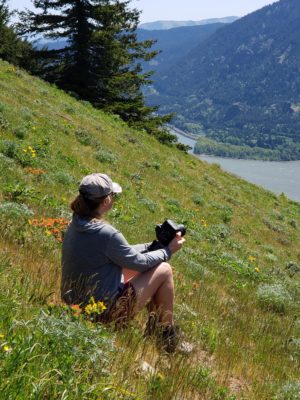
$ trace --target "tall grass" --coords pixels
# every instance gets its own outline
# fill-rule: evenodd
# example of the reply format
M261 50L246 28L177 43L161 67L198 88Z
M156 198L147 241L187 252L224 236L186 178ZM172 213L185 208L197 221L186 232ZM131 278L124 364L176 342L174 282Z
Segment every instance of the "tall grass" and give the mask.
M203 399L211 400L256 399L294 399L299 383L299 319L300 205L282 196L277 196L224 172L217 166L211 166L169 147L161 145L145 133L131 130L115 116L109 116L28 75L4 62L0 62L0 114L3 122L0 127L0 247L1 314L0 325L0 393L4 399ZM95 171L106 172L123 185L124 193L109 216L111 223L119 228L131 243L150 242L154 237L154 225L168 217L186 225L188 229L186 246L172 259L176 289L176 321L181 327L187 340L194 344L194 352L188 356L179 352L170 357L160 352L152 340L145 340L142 335L146 315L142 313L124 331L115 331L112 326L94 325L84 318L75 315L60 302L60 258L64 221L70 218L69 203L77 193L77 186L82 176Z

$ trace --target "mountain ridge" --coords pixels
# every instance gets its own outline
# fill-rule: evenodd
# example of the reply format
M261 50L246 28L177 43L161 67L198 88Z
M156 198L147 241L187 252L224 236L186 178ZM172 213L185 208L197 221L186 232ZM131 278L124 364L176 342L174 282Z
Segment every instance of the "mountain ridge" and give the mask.
M204 129L210 139L234 145L243 145L283 151L285 145L287 149L282 159L300 159L300 135L298 134L300 125L300 114L298 110L300 99L298 66L300 61L300 43L299 39L300 3L294 0L281 0L221 28L197 47L156 81L154 86L160 95L152 98L164 104L166 110L177 111L185 119L192 123L199 124L200 129Z
M228 16L230 17L217 18L213 18L196 21L187 20L185 21L164 20L160 20L146 23L139 24L139 28L147 30L165 30L174 28L178 27L189 26L204 25L214 23L231 23L239 18L240 17L234 16Z
M181 27L177 27L166 30L150 30L138 29L137 31L138 39L142 41L145 40L156 40L156 42L151 49L158 51L160 53L149 63L143 63L143 68L146 70L154 70L153 80L158 75L162 75L169 68L192 50L196 45L205 40L224 25L223 23L212 24Z

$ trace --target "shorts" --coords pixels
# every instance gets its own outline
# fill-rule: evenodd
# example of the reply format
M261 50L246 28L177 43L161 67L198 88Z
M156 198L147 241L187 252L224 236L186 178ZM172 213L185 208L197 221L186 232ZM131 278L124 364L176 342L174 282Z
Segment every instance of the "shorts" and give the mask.
M115 322L117 326L124 326L128 321L134 317L135 313L136 297L136 293L134 287L130 282L126 282L114 301L112 305L107 312L102 313L97 319L97 322L108 323Z

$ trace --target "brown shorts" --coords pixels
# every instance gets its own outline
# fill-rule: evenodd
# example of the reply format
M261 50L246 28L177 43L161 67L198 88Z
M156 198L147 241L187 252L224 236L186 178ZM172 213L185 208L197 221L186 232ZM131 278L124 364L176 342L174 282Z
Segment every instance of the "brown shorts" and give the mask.
M134 317L135 312L136 298L136 294L135 290L133 286L130 282L126 282L124 286L120 291L109 310L103 313L98 317L97 321L104 323L115 322L117 326L122 326L127 322Z

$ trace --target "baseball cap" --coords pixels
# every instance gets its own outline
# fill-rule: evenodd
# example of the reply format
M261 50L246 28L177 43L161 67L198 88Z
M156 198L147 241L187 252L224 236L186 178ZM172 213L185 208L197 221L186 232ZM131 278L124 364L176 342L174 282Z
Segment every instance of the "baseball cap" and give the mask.
M108 175L104 174L97 173L93 173L84 177L81 182L79 186L79 191L82 195L91 200L97 200L102 197L109 195L111 193L121 193L123 188L117 183L112 181Z

